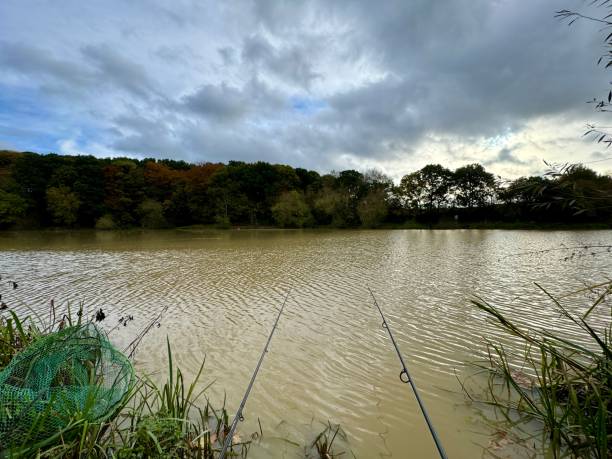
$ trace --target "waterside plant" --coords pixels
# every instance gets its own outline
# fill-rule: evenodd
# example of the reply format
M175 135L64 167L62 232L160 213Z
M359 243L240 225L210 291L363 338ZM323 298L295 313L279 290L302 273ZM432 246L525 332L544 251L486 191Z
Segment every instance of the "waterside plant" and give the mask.
M158 383L148 376L138 376L112 415L98 422L89 422L83 412L75 411L64 427L53 435L38 441L31 441L36 436L36 430L42 423L32 422L29 433L19 445L0 445L0 457L72 458L138 458L142 457L163 458L168 457L210 459L216 457L227 432L228 416L224 406L215 410L208 400L199 403L209 385L200 388L204 367L204 361L191 383L186 383L182 372L173 361L171 347L169 341L167 345L168 371L165 382ZM55 307L52 302L48 324L39 317L37 321L19 317L14 311L8 311L8 316L0 315L0 372L19 353L40 338L61 330L66 327L80 324L84 312L81 306L75 317L69 312L56 320ZM250 442L240 440L237 435L233 440L233 457L246 457ZM52 413L40 412L40 420Z
M230 418L224 404L216 410L205 395L211 384L203 385L204 360L191 382L187 383L181 370L175 363L170 343L167 338L167 373L161 382L150 376L136 374L134 382L113 412L104 419L94 422L86 415L92 411L93 397L82 410L75 410L61 429L49 436L42 430L46 420L57 415L51 410L43 410L35 420L24 427L27 434L15 445L0 444L0 458L57 458L64 459L87 458L101 459L172 458L216 459L230 430ZM32 316L23 317L7 307L0 315L0 373L18 355L40 340L63 331L70 327L88 326L108 319L100 308L87 318L81 304L77 311L71 311L69 306L63 315L51 300L47 317L30 310ZM337 445L339 438L345 445L348 439L340 426L328 422L312 442L304 446L304 455L308 458L332 459L344 455ZM259 431L251 435L234 434L228 457L246 458L253 441L263 439L263 430L259 422ZM124 351L129 358L133 358L143 337L160 322L164 311L155 316L130 343ZM134 319L129 315L120 319L117 325L109 329L108 335ZM0 421L0 432L3 426Z
M612 290L612 280L600 284L573 293L591 292L596 295L585 312L579 315L571 311L545 289L536 284L547 297L556 311L582 334L581 339L569 339L551 330L526 329L518 325L493 305L481 299L474 300L473 304L482 311L507 334L518 339L522 346L518 352L497 342L488 341L488 358L476 366L488 376L484 399L476 395L473 389L465 390L470 399L493 407L496 413L501 415L516 442L542 445L544 457L611 458L612 426L612 351L610 344L612 333L611 323L592 320L596 308L607 307L612 314L612 306L608 300Z

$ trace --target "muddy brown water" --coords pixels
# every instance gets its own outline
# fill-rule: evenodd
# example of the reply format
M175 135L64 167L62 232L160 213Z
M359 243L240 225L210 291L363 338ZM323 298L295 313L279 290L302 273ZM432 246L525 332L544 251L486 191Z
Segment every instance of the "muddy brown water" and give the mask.
M474 372L466 363L484 357L483 339L494 339L500 334L469 301L478 294L521 322L537 328L553 329L567 337L577 337L575 328L568 327L533 284L535 280L555 294L563 294L591 282L601 282L611 273L612 257L607 253L580 253L565 261L572 251L527 252L589 244L612 244L612 231L513 231L455 230L451 231L391 230L356 231L278 230L221 231L196 229L184 230L109 232L0 232L0 275L20 283L16 291L2 283L3 300L21 313L34 310L44 316L51 298L59 305L84 303L90 315L99 307L106 312L105 326L110 329L123 314L134 315L134 321L110 335L121 348L161 309L168 308L159 328L154 328L141 345L135 360L137 371L161 375L166 367L166 335L171 341L175 360L190 379L206 355L204 383L215 381L207 396L218 406L226 395L229 412L236 410L285 294L292 285L292 292L244 413L246 419L239 427L243 438L263 427L264 438L252 446L249 458L304 457L304 448L328 421L342 425L349 442L338 446L359 458L435 458L436 451L408 385L399 382L399 363L365 287L374 289L450 458L483 457L483 447L495 444L494 428L483 421L484 408L467 402L457 381ZM579 295L565 300L570 309L587 308L589 299ZM592 320L602 326L610 318L608 306L596 312ZM506 457L521 457L513 448L505 447L496 452Z

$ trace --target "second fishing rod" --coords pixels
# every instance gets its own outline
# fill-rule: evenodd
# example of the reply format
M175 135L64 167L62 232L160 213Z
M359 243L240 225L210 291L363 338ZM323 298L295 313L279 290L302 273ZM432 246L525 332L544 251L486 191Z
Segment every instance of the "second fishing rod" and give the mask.
M242 413L243 410L252 388L269 346L278 324L280 318L283 312L292 288L290 288L285 297L283 303L275 321L266 343L250 381L239 407L234 418L229 431L225 438L224 443L219 458L221 459L225 459L228 449L231 447L234 434L238 422L244 420Z
M382 325L387 331L400 361L402 366L402 370L400 373L400 380L405 383L409 383L411 386L416 399L427 425L439 454L442 459L447 459L447 456L436 431L425 407L415 383L405 363L390 327L371 289L367 287L372 297L374 304L378 310L383 321Z

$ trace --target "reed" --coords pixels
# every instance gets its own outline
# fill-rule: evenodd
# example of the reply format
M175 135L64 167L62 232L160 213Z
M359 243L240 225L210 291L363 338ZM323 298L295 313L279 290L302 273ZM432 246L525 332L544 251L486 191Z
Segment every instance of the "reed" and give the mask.
M504 332L518 339L523 345L520 351L513 351L498 343L488 342L488 359L476 365L489 376L484 399L479 400L494 408L505 419L507 426L523 440L532 440L519 432L531 432L535 424L546 457L609 458L612 435L612 352L610 341L612 334L612 324L595 324L591 319L593 311L599 307L612 307L606 300L612 292L612 281L598 286L597 295L584 314L580 315L571 312L556 298L543 288L536 284L562 318L577 326L582 335L580 339L568 339L550 330L536 330L523 328L507 317L496 307L481 299L474 300L473 304L488 315ZM468 395L475 401L473 391L467 391ZM522 370L518 370L517 362L522 363Z
M187 383L180 368L174 362L170 343L167 339L167 361L168 371L164 382L158 383L148 376L137 376L136 382L126 395L115 413L107 419L94 423L86 421L81 413L75 412L65 428L42 441L32 442L27 439L37 437L36 432L42 423L34 422L22 444L13 446L10 450L2 450L0 444L0 457L77 458L115 458L122 459L143 457L158 458L176 457L183 458L212 459L218 455L228 430L228 417L224 402L220 409L214 409L209 400L201 401L210 384L202 386L201 382L204 371L204 360L191 382ZM9 311L10 318L0 318L0 371L18 353L39 337L74 323L81 323L82 307L74 318L70 312L57 321L55 307L52 302L48 320L19 318L13 311ZM241 441L236 435L232 440L234 456L247 457L250 441ZM54 413L41 413L40 420Z
M347 441L347 436L339 424L334 425L328 421L324 428L315 438L310 445L305 448L305 458L332 459L336 459L346 454L346 451L340 451L338 446L336 444L339 439L346 443Z
M243 438L231 431L225 399L220 408L215 408L205 394L211 384L203 384L205 361L201 364L192 380L187 382L180 367L176 365L169 340L167 338L167 371L161 382L148 375L136 375L136 380L113 414L99 422L88 422L83 413L75 412L66 427L41 441L28 440L41 437L38 433L46 416L54 416L52 412L41 412L40 418L31 425L21 444L11 446L10 450L0 448L0 459L7 457L13 458L70 459L80 458L105 459L159 458L214 459L219 457L225 441L230 434L228 457L246 458L253 441L263 437L263 431L259 422L259 432ZM32 311L30 316L19 317L13 310L4 311L0 316L0 371L20 352L41 337L70 326L96 320L102 316L99 311L87 318L82 304L74 311L69 306L61 312L51 300L47 315ZM339 442L345 445L348 439L340 426L328 423L312 442L304 447L304 457L334 459L345 455L345 451L340 451ZM133 357L144 336L160 322L163 312L149 322L124 351ZM133 317L127 316L120 319L119 324L111 328L109 334ZM83 411L91 411L87 405Z

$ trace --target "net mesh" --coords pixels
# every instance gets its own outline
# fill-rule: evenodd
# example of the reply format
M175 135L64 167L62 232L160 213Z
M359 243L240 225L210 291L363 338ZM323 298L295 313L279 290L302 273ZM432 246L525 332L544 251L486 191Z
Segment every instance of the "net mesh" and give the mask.
M111 345L105 333L92 324L68 327L58 332L41 337L16 356L0 373L0 449L46 439L56 435L77 419L92 422L101 421L114 414L132 385L134 374L130 361Z

